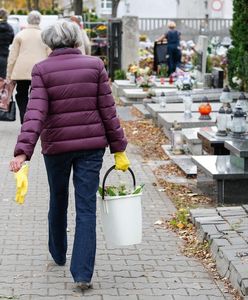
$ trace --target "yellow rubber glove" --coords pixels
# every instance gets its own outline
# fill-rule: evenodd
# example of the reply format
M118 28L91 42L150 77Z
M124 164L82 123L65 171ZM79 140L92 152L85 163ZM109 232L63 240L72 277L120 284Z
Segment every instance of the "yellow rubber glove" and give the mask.
M18 204L23 204L25 200L25 197L27 193L28 189L28 176L29 166L26 164L24 164L20 170L14 174L16 181L16 195L15 199Z
M115 169L118 170L126 171L130 165L130 162L128 158L127 157L125 152L116 152L115 154L114 152L115 164Z

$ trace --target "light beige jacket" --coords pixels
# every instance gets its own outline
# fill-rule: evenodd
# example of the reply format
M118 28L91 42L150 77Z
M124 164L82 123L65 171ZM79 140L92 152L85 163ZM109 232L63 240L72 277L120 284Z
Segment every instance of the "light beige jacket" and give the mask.
M11 46L8 59L7 72L7 78L14 80L31 80L31 74L33 66L37 63L46 58L50 52L50 49L42 42L41 35L41 29L36 25L28 25L27 27L18 33L15 37Z
M81 29L82 36L82 40L83 42L82 46L78 47L81 51L83 55L90 55L91 53L91 44L86 32L84 29Z

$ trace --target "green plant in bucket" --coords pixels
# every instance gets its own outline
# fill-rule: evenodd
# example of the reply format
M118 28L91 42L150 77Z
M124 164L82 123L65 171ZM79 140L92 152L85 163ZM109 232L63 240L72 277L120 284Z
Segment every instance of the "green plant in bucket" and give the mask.
M134 190L126 189L128 188L124 185L126 184L122 184L118 186L107 186L105 187L105 191L104 195L107 196L123 196L140 194L142 192L144 185L145 184L138 185ZM98 191L101 197L102 195L103 197L103 188L100 186L99 185Z

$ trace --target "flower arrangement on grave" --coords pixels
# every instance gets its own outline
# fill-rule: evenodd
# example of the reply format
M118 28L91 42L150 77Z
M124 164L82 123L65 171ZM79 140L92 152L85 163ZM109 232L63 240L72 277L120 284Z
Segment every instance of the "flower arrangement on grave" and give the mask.
M137 74L139 67L138 65L134 64L130 64L128 67L128 72L132 74Z
M154 60L153 57L149 57L143 58L140 57L139 64L140 68L144 68L148 67L148 68L152 69L154 64Z
M190 73L182 73L184 74L179 74L179 76L178 76L175 84L178 90L181 91L188 91L192 90L195 83L195 81L194 77L191 76Z
M157 74L158 72L158 77L161 78L166 78L168 75L168 66L165 64L160 64L162 65L158 65Z
M146 42L147 40L147 35L143 34L142 33L139 37L139 41L142 42Z
M86 28L85 30L89 38L96 38L97 37L97 33L96 33L95 29Z
M134 64L130 64L128 67L126 75L127 79L130 79L128 80L132 83L136 83L137 75L138 77L137 73L139 68L138 65Z
M107 26L103 24L99 25L96 27L96 32L99 37L106 37L107 33Z
M195 79L189 74L191 73L184 73L183 75L179 75L175 84L176 84L177 89L180 91L181 96L182 96L185 108L184 109L184 117L188 119L191 118L192 118L192 114L191 110L192 102L191 92L193 88L195 81Z
M152 72L152 70L148 67L144 67L146 68L139 68L137 72L137 73L138 76L136 80L139 87L144 88L142 89L146 90L152 87L154 84L155 79L154 76L151 76Z

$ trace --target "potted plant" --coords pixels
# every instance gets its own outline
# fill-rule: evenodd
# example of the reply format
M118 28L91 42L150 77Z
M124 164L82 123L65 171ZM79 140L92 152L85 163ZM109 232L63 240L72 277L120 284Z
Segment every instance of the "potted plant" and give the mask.
M126 78L126 73L125 71L121 69L118 69L114 71L114 80L125 80Z
M99 37L101 37L105 38L107 35L107 26L103 24L99 25L96 27L96 32Z

